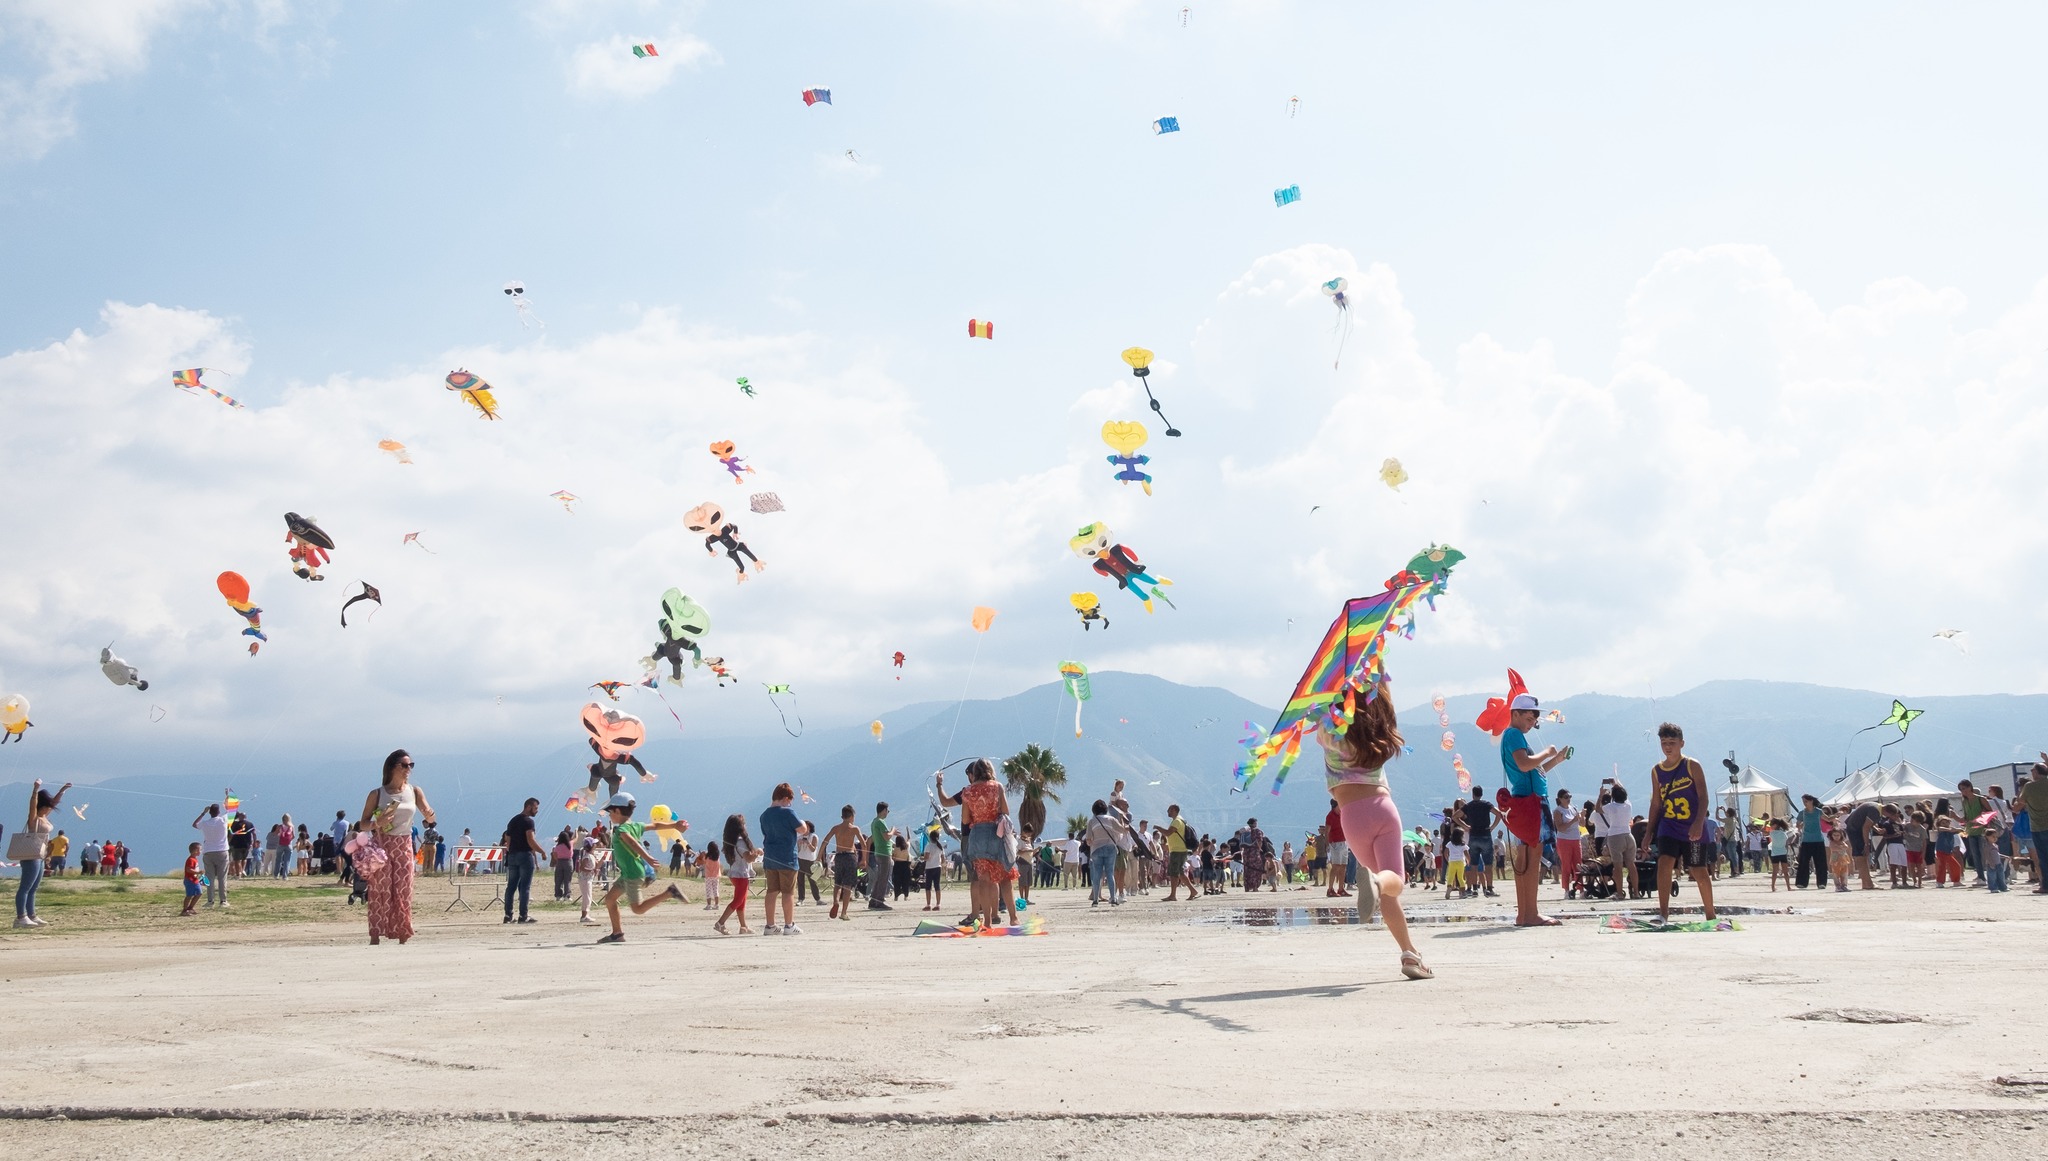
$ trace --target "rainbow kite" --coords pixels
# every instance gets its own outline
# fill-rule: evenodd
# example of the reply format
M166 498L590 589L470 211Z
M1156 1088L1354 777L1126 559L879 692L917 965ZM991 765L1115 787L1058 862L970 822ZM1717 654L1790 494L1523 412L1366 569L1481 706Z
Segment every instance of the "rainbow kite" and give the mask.
M1036 915L1021 916L1018 925L989 927L961 926L936 920L921 920L911 935L922 938L979 938L1017 936L1042 936L1050 934L1044 917Z
M191 392L206 392L232 408L245 409L244 404L205 384L200 380L203 372L216 369L200 367L175 371L171 380L174 387ZM215 371L220 374L227 373Z
M241 800L230 791L225 793L222 806L224 814L232 814L241 810L242 806Z
M1332 623L1272 729L1266 732L1247 722L1250 735L1241 741L1248 753L1235 769L1236 791L1246 790L1275 756L1281 758L1271 793L1279 794L1305 736L1325 722L1340 730L1349 721L1362 690L1366 701L1377 695L1375 682L1383 668L1383 651L1388 629L1403 615L1412 619L1414 605L1443 591L1451 566L1464 557L1453 549L1432 547L1411 560L1408 567L1387 581L1385 593L1348 600L1341 615Z

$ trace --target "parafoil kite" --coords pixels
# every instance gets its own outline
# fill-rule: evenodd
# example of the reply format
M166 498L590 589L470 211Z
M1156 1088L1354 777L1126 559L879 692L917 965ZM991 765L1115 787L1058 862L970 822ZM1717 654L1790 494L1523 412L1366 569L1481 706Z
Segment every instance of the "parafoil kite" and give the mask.
M968 333L970 338L993 339L993 322L973 319L968 320Z
M807 107L819 104L832 105L831 90L823 88L811 88L803 91L802 98Z
M1152 352L1143 348L1133 347L1124 350L1121 354L1122 361L1132 369L1133 374L1140 382L1146 393L1150 407L1166 425L1164 434L1169 437L1179 437L1182 433L1164 416L1160 404L1151 392L1149 384L1149 369L1154 356Z
M1383 462L1379 471L1379 477L1386 486L1397 491L1410 478L1398 458L1388 457Z
M753 493L749 499L749 509L758 514L763 514L784 511L785 507L777 494L772 492Z
M382 439L378 443L379 450L391 454L399 464L412 464L413 461L405 445L400 441L389 439Z
M1130 592L1142 602L1149 613L1153 611L1153 599L1164 600L1172 608L1173 604L1160 590L1173 583L1170 579L1153 577L1127 546L1112 542L1112 533L1105 524L1097 522L1083 527L1069 540L1070 549L1078 556L1092 560L1092 568L1101 575L1116 580L1120 588Z
M1179 132L1180 128L1177 117L1167 116L1155 120L1152 125L1155 135Z
M644 722L636 716L592 702L583 707L580 717L596 760L588 766L590 778L582 796L585 803L595 803L597 786L603 781L613 795L618 793L623 780L617 765L623 761L638 771L642 782L653 782L655 778L631 752L646 741Z
M772 704L777 710L786 733L793 737L800 737L804 728L792 686L786 683L763 683ZM790 715L796 715L796 727L792 730L789 725ZM786 710L778 697L788 697L790 704Z
M872 722L870 726L870 732L877 744L882 743L885 729L883 722L878 719Z
M534 312L526 295L524 284L516 280L503 285L503 292L512 302L515 307L520 324L526 328L545 329L545 324Z
M574 504L580 501L580 497L573 493L565 490L559 490L550 494L550 498L554 499L561 503L567 513L574 515Z
M1332 369L1340 367L1342 348L1350 330L1349 301L1347 296L1348 280L1342 277L1335 277L1321 284L1321 291L1331 299L1339 312L1337 331L1340 336Z
M458 392L464 400L479 411L481 419L496 420L501 418L497 411L497 404L490 385L480 377L461 368L446 375L445 383L448 390Z
M262 632L260 620L262 609L250 603L250 588L245 578L238 573L231 571L225 571L217 576L217 588L230 607L247 621L247 626L241 633L254 639L249 646L248 651L251 656L257 655L261 643L267 642L267 636Z
M294 573L302 579L317 581L325 579L317 570L329 560L328 553L335 548L335 543L329 535L319 528L314 518L301 516L294 512L285 512L284 517L288 529L286 541L293 546L287 551Z
M1091 629L1094 622L1102 623L1106 630L1110 625L1109 620L1100 612L1098 595L1092 592L1076 592L1070 595L1070 603L1079 616L1083 625L1084 631Z
M1301 200L1300 186L1297 184L1274 190L1273 196L1276 207L1283 207Z
M233 408L244 409L244 405L235 399L201 382L202 372L211 371L223 375L229 374L212 368L201 367L181 370L174 372L172 379L173 386L191 393L205 392L223 403Z
M374 586L366 582L359 582L362 591L348 598L341 607L340 618L342 627L347 628L346 615L347 609L355 603L367 600L377 605L381 610L381 592Z
M0 700L0 732L0 744L23 741L26 732L33 724L29 719L30 701L22 694L11 694Z
M985 633L991 627L993 620L997 614L997 610L984 606L978 606L973 609L971 617L971 624L976 633Z
M683 682L682 661L685 652L691 655L694 666L702 667L704 660L699 643L712 625L707 609L673 586L661 595L662 615L657 624L660 640L652 654L643 662L651 671L659 661L668 660L671 670L669 680L678 686Z
M1140 469L1149 462L1151 457L1133 454L1148 441L1149 435L1143 424L1133 421L1107 421L1101 428L1101 439L1119 454L1106 457L1107 461L1119 469L1113 477L1125 485L1131 482L1140 482L1146 495L1151 495L1153 477Z
M751 474L756 470L745 464L743 458L737 454L735 444L729 440L720 440L709 444L709 451L731 475L735 484L740 484L742 473Z
M636 58L648 58L659 57L655 46L651 43L632 45L632 50Z
M743 583L748 576L742 556L752 561L756 572L765 570L765 565L739 537L738 525L726 521L719 505L714 502L706 502L685 513L684 524L693 532L705 533L706 554L715 555L719 547L723 547L738 571L736 583Z
M140 678L138 670L113 654L110 646L102 649L100 656L100 666L103 674L116 686L132 686L141 691L146 691L149 687L148 681Z
M1475 724L1491 736L1499 737L1511 723L1511 706L1515 697L1527 692L1527 687L1517 671L1511 668L1507 671L1509 688L1507 695L1501 698L1488 698L1485 707L1475 720Z
M1062 661L1059 666L1066 693L1075 699L1074 733L1077 738L1082 736L1081 718L1082 704L1093 697L1088 668L1085 664L1074 661Z

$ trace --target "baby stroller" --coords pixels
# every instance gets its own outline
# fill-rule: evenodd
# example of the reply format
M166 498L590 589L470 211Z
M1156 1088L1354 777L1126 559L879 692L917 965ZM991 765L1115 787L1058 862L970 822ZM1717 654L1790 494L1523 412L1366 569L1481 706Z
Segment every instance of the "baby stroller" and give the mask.
M1614 879L1612 860L1603 854L1581 864L1578 869L1577 893L1581 899L1604 899L1613 897L1617 889Z

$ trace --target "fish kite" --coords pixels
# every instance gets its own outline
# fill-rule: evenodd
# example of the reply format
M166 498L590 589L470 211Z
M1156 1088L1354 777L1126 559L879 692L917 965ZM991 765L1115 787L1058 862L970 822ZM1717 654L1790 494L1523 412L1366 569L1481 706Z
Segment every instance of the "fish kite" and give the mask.
M404 544L414 544L419 547L424 551L434 554L433 550L430 549L419 539L422 534L421 532L410 532L403 535L402 548Z
M1106 457L1107 461L1119 469L1113 477L1125 485L1131 482L1140 482L1146 495L1151 496L1153 477L1140 469L1151 460L1149 456L1135 454L1149 439L1148 433L1143 424L1133 421L1107 421L1101 428L1103 442L1120 454Z
M461 369L448 373L445 379L446 389L460 393L461 397L478 411L482 419L495 420L501 418L497 411L497 404L490 385L480 377Z
M1176 117L1169 116L1160 118L1151 123L1155 135L1179 132L1181 128Z
M1389 457L1383 461L1378 474L1381 481L1391 489L1398 491L1401 485L1411 479L1397 458Z
M747 377L742 376L737 378L736 383L744 395L750 398L756 397L756 390L751 386Z
M319 528L314 518L301 516L293 511L283 515L288 529L286 541L292 545L288 552L293 572L302 579L317 581L325 579L317 570L329 560L328 553L336 547L331 537Z
M1076 592L1070 595L1070 604L1080 617L1085 631L1092 628L1092 623L1100 621L1106 629L1111 626L1109 620L1100 612L1098 595L1092 592Z
M796 702L796 697L790 684L764 684L772 705L777 709L786 733L793 737L801 737L803 729L803 723ZM790 698L790 704L787 709L777 700L778 696ZM796 727L793 731L788 724L791 714L796 714Z
M1081 723L1082 704L1091 699L1092 695L1089 672L1085 664L1073 661L1063 661L1058 666L1064 685L1065 693L1075 699L1074 733L1078 739L1083 733Z
M745 542L738 539L738 526L725 520L721 508L714 502L706 502L685 513L684 524L693 532L705 533L705 544L708 554L715 555L719 547L723 547L738 571L736 583L742 583L749 577L742 557L752 560L755 571L764 571L765 563L755 556Z
M811 88L803 91L802 99L807 107L819 104L832 105L831 90L823 88Z
M404 443L389 438L378 441L379 450L391 454L399 464L409 464L414 463Z
M103 674L116 686L132 686L141 691L146 691L149 687L149 682L140 678L137 669L111 653L111 646L102 649L100 656L100 667Z
M1414 607L1435 583L1436 577L1420 577L1372 596L1350 599L1328 630L1270 732L1254 730L1244 741L1247 753L1235 771L1236 790L1245 790L1274 758L1280 759L1272 792L1278 794L1306 736L1322 725L1339 732L1348 726L1359 703L1380 695L1387 630Z
M669 679L672 684L681 685L683 681L682 664L684 652L689 653L696 668L706 664L699 643L712 625L707 609L673 586L661 595L662 615L657 624L660 640L651 655L642 662L651 672L659 661L668 660L671 671Z
M655 45L649 43L645 44L636 44L631 47L636 58L648 58L659 57Z
M254 656L259 652L260 644L269 640L261 628L260 616L263 610L250 602L250 588L245 578L238 573L231 571L225 571L218 575L216 583L218 590L233 610L243 617L248 625L241 633L254 639L247 648L250 655Z
M545 324L533 311L529 301L523 283L516 281L505 283L502 291L512 302L515 307L520 324L525 328L545 329Z
M1070 549L1078 556L1092 560L1093 571L1117 581L1119 588L1129 591L1142 602L1148 613L1153 612L1153 599L1165 600L1169 607L1174 607L1170 599L1165 597L1161 589L1173 583L1170 579L1152 576L1144 565L1127 546L1113 542L1112 533L1105 524L1097 522L1084 526L1069 542Z
M1341 361L1341 352L1350 330L1349 300L1347 296L1348 280L1342 277L1335 277L1321 284L1321 291L1331 299L1339 312L1337 327L1339 338L1333 369L1339 368Z
M1296 184L1288 187L1277 189L1272 193L1276 207L1283 207L1301 200L1300 186Z
M229 374L212 368L201 367L175 371L172 377L173 386L191 393L205 392L232 408L245 409L244 404L205 384L201 380L202 373L208 371L223 375Z
M731 475L735 484L740 484L742 473L752 474L755 469L745 464L743 458L737 455L734 443L729 440L721 440L709 444L709 451Z
M968 322L968 334L970 338L993 339L993 322L976 320L971 318Z
M785 509L777 494L772 492L754 493L749 497L749 507L751 511L761 514L784 511Z
M376 587L366 582L358 582L362 588L361 592L347 599L341 608L340 618L342 627L347 628L346 612L349 607L358 602L367 600L375 604L381 609L381 593Z
M1169 437L1179 437L1182 433L1164 416L1160 404L1151 392L1149 384L1149 368L1154 357L1153 352L1139 347L1124 349L1121 355L1122 361L1132 369L1133 374L1140 382L1146 393L1151 409L1166 425L1164 434Z
M580 502L580 497L565 490L560 490L550 494L550 498L554 499L561 503L567 513L574 515L573 503Z

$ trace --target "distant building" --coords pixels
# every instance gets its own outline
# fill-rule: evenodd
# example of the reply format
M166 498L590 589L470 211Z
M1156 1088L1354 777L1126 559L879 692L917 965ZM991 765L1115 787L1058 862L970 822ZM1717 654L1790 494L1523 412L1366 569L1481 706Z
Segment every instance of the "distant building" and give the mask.
M2002 787L2009 795L2025 781L2033 763L2013 762L1971 771L1968 777L1975 787L1981 790L1995 785Z

